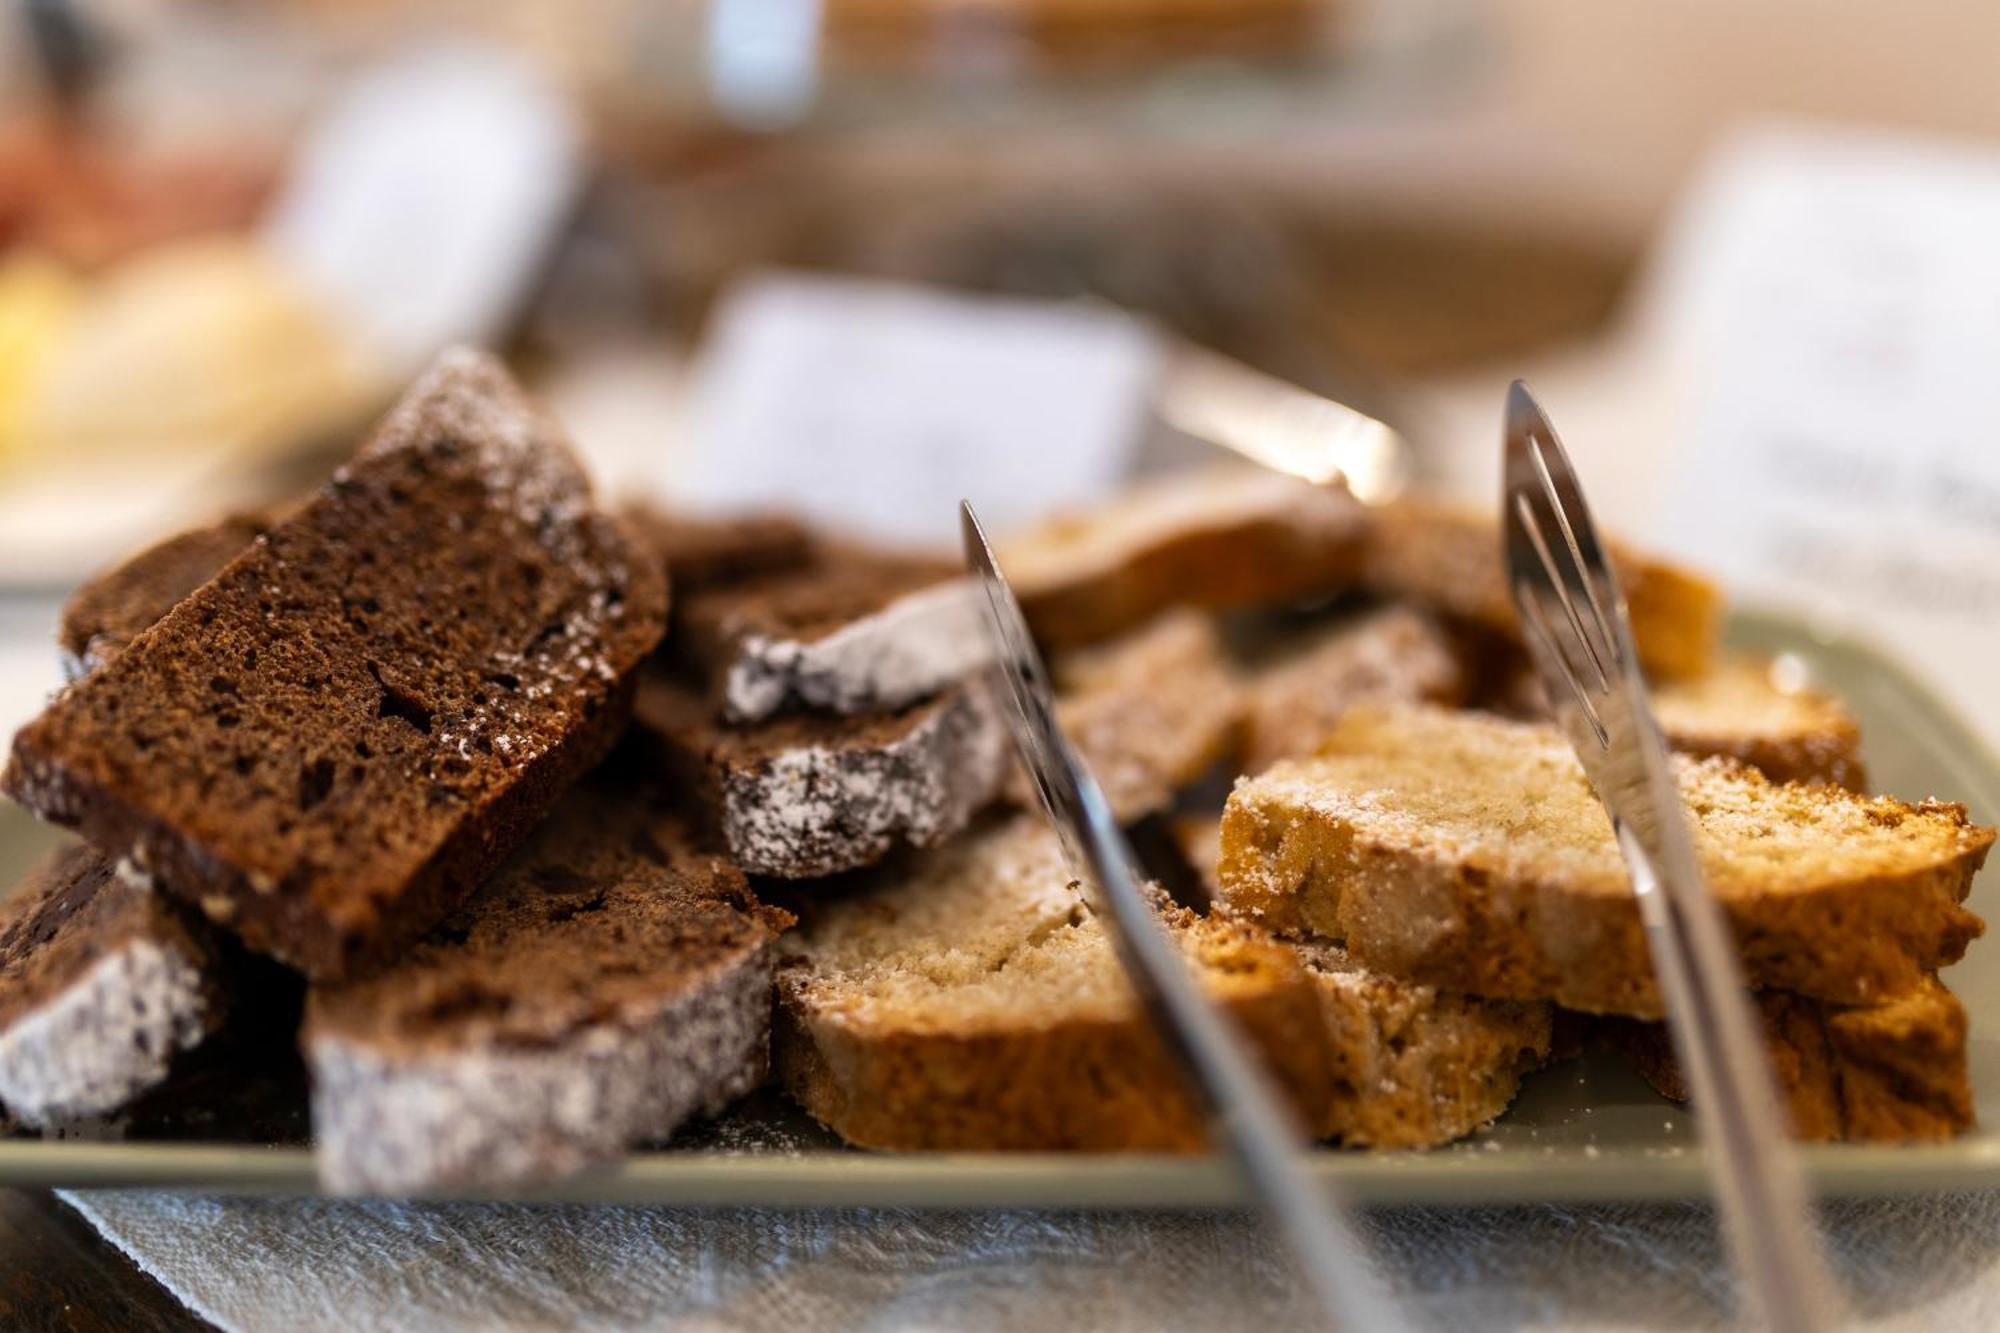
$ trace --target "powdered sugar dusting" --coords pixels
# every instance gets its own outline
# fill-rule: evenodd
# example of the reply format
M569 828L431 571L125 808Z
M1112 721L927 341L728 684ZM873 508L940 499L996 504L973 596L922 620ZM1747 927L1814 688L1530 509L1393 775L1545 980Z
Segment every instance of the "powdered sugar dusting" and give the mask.
M111 1112L166 1076L173 1055L198 1043L219 1019L208 1001L199 963L172 947L144 939L129 941L98 960L89 970L49 1000L0 1030L0 1102L30 1126Z
M1405 607L1391 607L1338 627L1288 657L1257 671L1245 685L1251 721L1246 769L1257 772L1284 758L1312 753L1344 713L1359 704L1400 701L1456 702L1464 688L1464 672L1448 637L1429 617Z
M991 657L977 587L967 580L953 579L894 599L880 610L811 640L754 633L743 638L725 675L724 714L733 722L757 721L792 703L847 714L896 709L926 697L983 666Z
M731 849L747 872L790 878L824 875L877 861L898 841L927 847L958 831L996 793L1005 775L1009 741L984 687L970 683L947 696L905 734L881 746L802 746L779 753L760 765L733 767L723 774L723 826Z
M594 508L589 479L562 430L533 406L494 357L462 346L444 352L395 409L359 457L407 447L455 446L472 450L489 499L526 530L580 591L564 615L525 649L497 651L486 665L488 679L518 678L520 690L493 690L463 713L443 721L437 738L440 751L464 759L488 749L510 765L527 766L546 752L552 733L535 723L552 701L575 708L603 694L627 664L612 662L606 649L634 578L625 541Z
M615 1156L636 1142L664 1137L691 1115L715 1112L762 1081L767 1059L771 950L763 949L697 987L664 999L650 1012L590 1025L544 1047L525 1049L481 1045L444 1052L391 1052L341 1036L308 1031L305 1046L313 1074L313 1120L321 1179L333 1191L402 1193L460 1185L498 1186L550 1179Z

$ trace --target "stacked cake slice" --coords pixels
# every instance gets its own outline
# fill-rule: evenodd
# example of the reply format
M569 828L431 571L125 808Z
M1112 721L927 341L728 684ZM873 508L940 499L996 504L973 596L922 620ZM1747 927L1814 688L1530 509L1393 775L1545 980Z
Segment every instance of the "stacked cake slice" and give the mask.
M218 1026L231 980L216 942L224 934L305 972L312 983L306 1034L324 1175L340 1187L414 1189L537 1178L610 1154L760 1081L765 1060L771 949L784 919L759 908L734 864L707 848L650 782L570 787L608 754L628 722L641 667L666 629L666 582L653 550L598 507L570 447L489 358L461 351L442 359L322 490L274 522L231 522L154 548L95 584L73 602L69 637L88 670L17 736L3 785L22 804L83 834L11 902L0 954L0 1099L33 1124L112 1109L168 1074L174 1055Z
M1009 742L981 675L989 654L973 587L943 561L858 548L771 518L717 523L639 509L638 518L679 591L673 634L640 683L636 722L664 773L703 794L712 822L730 851L750 873L795 881L870 866L898 847L932 847L960 832L997 795L1008 770Z
M1553 728L1415 706L1351 712L1309 759L1283 762L1235 787L1223 823L1219 878L1224 909L1294 939L1337 941L1357 960L1392 976L1496 998L1550 1001L1590 1013L1658 1020L1663 1011L1637 908L1610 826L1569 746ZM1705 878L1734 930L1749 982L1758 989L1797 1129L1812 1136L1927 1137L1962 1129L1970 1120L1962 1009L1935 979L1984 928L1962 902L1995 837L1955 805L1857 796L1836 785L1778 784L1734 759L1675 759ZM1662 1042L1645 1032L1631 1034L1656 1085L1679 1090ZM1900 1066L1926 1068L1924 1079L1886 1073Z
M1681 1095L1631 891L1601 810L1557 732L1463 706L1539 714L1500 577L1498 532L1490 518L1415 500L1372 515L1278 478L1172 483L1003 544L1032 617L1052 650L1063 724L1127 821L1177 810L1186 901L1214 903L1208 918L1165 904L1162 913L1209 989L1238 1015L1319 1133L1349 1146L1424 1147L1459 1137L1503 1112L1526 1077L1557 1054L1557 1030L1612 1041L1668 1096ZM1717 656L1718 597L1688 572L1622 549L1617 557L1713 882L1737 926L1797 1133L1813 1137L1887 1139L1949 1135L1970 1125L1965 1012L1935 977L1983 928L1963 900L1994 836L1952 805L1863 797L1859 731L1839 703L1771 664ZM799 906L805 923L781 980L780 1075L812 1112L855 1141L881 1147L1164 1147L1198 1140L1198 1127L1158 1067L1094 916L1043 833L1017 819ZM1204 810L1204 774L1240 774L1221 821ZM1302 980L1318 1000L1319 1022L1300 1025L1294 1004Z

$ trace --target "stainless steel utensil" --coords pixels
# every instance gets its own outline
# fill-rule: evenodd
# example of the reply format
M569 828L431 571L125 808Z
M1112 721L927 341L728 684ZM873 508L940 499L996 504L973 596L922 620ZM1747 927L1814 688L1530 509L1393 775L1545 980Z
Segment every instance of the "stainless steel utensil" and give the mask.
M1687 1072L1726 1233L1753 1311L1769 1329L1804 1331L1828 1326L1836 1290L1821 1261L1797 1159L1785 1132L1774 1080L1731 935L1699 869L1691 833L1637 660L1622 593L1598 539L1582 490L1551 424L1520 381L1509 390L1504 424L1503 543L1512 597L1544 688L1608 816L1633 882L1678 1058Z
M966 561L984 589L1001 690L1012 702L1010 721L1017 746L1064 846L1071 870L1108 916L1120 960L1150 1019L1204 1104L1217 1136L1289 1240L1305 1275L1339 1329L1364 1330L1401 1328L1366 1259L1362 1244L1330 1190L1312 1180L1301 1154L1307 1140L1268 1078L1247 1053L1246 1039L1206 1000L1146 899L1130 850L1095 779L1067 742L1056 722L1052 687L1014 595L1000 569L969 502L961 514Z
M1189 343L1173 347L1160 378L1154 405L1160 419L1177 431L1221 446L1272 469L1320 484L1340 481L1363 503L1385 503L1405 489L1412 471L1411 450L1394 428L1353 408Z

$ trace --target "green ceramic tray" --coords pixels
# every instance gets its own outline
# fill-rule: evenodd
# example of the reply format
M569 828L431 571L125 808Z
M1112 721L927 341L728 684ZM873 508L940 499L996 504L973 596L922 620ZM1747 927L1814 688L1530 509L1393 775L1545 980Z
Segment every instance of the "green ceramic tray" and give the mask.
M635 1152L621 1162L522 1197L693 1205L989 1207L1213 1206L1244 1201L1239 1184L1214 1160L1139 1156L889 1155L847 1151L774 1095L764 1094L719 1121L696 1128L669 1147ZM1612 1056L1589 1056L1536 1075L1503 1120L1466 1143L1424 1154L1315 1153L1313 1167L1366 1202L1448 1204L1684 1198L1705 1192L1692 1116L1655 1096ZM247 1109L274 1100L269 1089L237 1090L218 1086L208 1105L149 1124L105 1128L118 1139L0 1139L0 1184L86 1187L150 1186L221 1193L306 1193L315 1189L310 1152L303 1144L295 1087L274 1095L290 1107L268 1117ZM1737 645L1797 655L1815 678L1846 697L1863 722L1872 777L1879 788L1912 798L1934 795L1963 801L1986 823L2000 816L2000 766L1926 687L1876 650L1773 616L1742 616L1731 627ZM1976 947L1948 978L1973 1013L1972 1077L1984 1130L1936 1147L1811 1147L1805 1155L1814 1186L1825 1195L1885 1195L2000 1186L2000 944ZM6 883L50 838L11 808L0 812L0 880ZM2000 886L1991 872L1974 886L1972 907L2000 920Z

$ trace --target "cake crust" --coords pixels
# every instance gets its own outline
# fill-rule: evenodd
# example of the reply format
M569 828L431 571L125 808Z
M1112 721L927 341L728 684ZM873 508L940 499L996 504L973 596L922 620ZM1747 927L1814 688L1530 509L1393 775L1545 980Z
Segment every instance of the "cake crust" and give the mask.
M817 539L801 521L781 513L755 513L717 517L669 510L648 502L633 502L621 509L621 516L647 547L675 589L677 620L693 593L746 580L802 568L813 559Z
M265 514L233 515L160 541L97 575L77 591L63 607L58 636L66 680L79 679L117 655L137 635L150 626L247 548L271 523Z
M671 651L703 673L714 687L724 718L733 723L753 723L790 709L811 709L849 715L895 710L935 695L983 665L990 656L976 588L949 562L821 541L804 565L704 589L685 599L677 619L678 638Z

